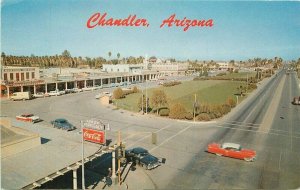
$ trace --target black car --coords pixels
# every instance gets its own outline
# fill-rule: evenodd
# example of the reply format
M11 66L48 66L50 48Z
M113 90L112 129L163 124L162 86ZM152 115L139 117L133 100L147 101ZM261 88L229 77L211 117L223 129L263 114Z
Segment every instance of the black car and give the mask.
M152 155L145 149L141 147L135 147L137 148L130 149L125 151L125 156L127 160L133 162L142 166L146 169L148 170L153 169L161 165L161 161L156 157ZM164 160L165 162L165 159Z
M51 121L51 123L55 129L56 128L61 129L69 131L76 129L76 127L74 126L65 119L61 118L57 119L53 120L55 121Z

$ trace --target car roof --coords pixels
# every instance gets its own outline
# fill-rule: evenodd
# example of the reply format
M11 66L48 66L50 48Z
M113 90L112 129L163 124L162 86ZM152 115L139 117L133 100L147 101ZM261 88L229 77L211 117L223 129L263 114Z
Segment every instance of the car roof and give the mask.
M32 114L22 114L21 116L26 117L30 117L34 115Z
M59 119L55 119L55 121L68 121L66 119L62 118L57 118Z
M135 153L147 153L149 152L145 149L141 147L138 147L134 148L131 150Z
M241 145L234 143L223 143L222 146L222 148L231 148L240 149L241 147Z
M147 155L142 158L141 157L141 161L153 162L157 162L158 160L158 158L150 154Z

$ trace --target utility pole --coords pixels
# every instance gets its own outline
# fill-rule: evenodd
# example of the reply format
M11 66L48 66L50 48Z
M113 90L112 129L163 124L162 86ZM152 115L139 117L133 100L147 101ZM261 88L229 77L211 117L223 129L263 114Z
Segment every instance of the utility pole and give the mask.
M85 182L84 167L84 141L83 126L83 121L81 121L81 131L82 135L81 133L82 137L82 189L85 190Z
M248 72L247 75L247 87L246 91L248 92Z
M196 93L194 96L194 111L193 115L194 121L195 123L195 118L196 104Z
M148 102L147 99L148 101L147 97L148 99L147 94L147 74L146 77L146 113L147 115L148 106Z
M120 172L121 174L120 165L121 167L120 160L120 155L118 155L118 177L119 187L121 184L121 175ZM118 134L118 147L120 150L121 146L121 133L119 129Z

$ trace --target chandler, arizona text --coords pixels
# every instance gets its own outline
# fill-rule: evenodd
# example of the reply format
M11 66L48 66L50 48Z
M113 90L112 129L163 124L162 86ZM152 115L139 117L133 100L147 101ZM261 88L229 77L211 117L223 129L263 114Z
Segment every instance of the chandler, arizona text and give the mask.
M107 19L107 13L102 14L102 16L99 12L94 14L87 20L86 26L91 29L96 27L97 26L103 27L107 26L111 26L132 27L149 27L149 23L147 19L143 18L139 18L138 19L136 15L130 15L126 18L121 19L119 18L116 19L111 17ZM176 18L176 14L173 14L168 18L162 21L160 28L162 28L165 26L171 27L174 26L179 27L183 27L183 31L187 31L190 27L213 27L213 19L189 19L185 17L181 19Z

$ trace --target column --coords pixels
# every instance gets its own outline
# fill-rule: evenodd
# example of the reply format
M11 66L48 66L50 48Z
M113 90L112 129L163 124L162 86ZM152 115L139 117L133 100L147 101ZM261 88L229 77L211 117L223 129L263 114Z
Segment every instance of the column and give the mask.
M34 90L34 94L36 94L36 85L33 86Z
M115 163L116 165L115 160L115 150L113 150L112 153L112 180L115 185L117 182L117 178L115 177L117 177L115 173L115 167L116 169Z
M84 88L86 88L86 86L87 80L84 80Z
M101 77L100 82L100 86L104 85L103 84L103 80L102 82L103 79Z
M47 93L47 83L45 83L45 93Z
M58 90L58 83L56 81L55 85L56 83L56 89L54 90Z
M8 100L10 97L10 93L9 86L7 86L7 96Z
M66 81L65 84L65 90L68 89L68 86Z
M93 79L93 88L95 85L95 79Z
M74 81L74 88L77 88L77 81Z
M77 189L77 168L75 169L73 169L73 189Z
M21 92L23 92L23 86L21 86Z

